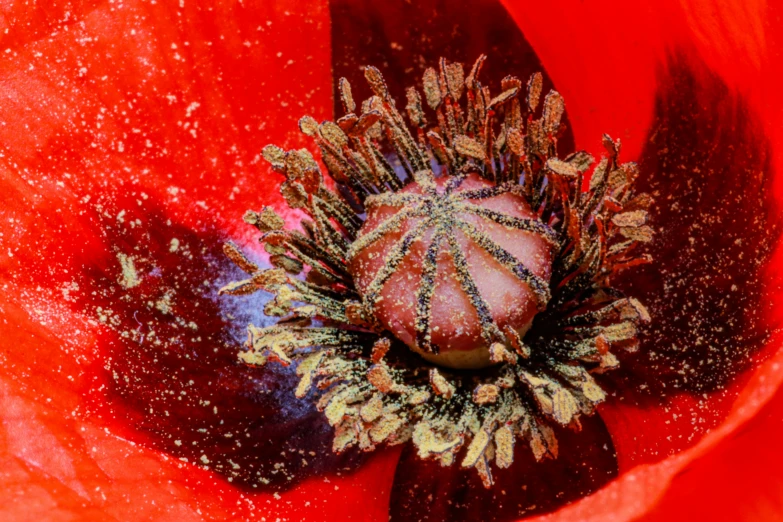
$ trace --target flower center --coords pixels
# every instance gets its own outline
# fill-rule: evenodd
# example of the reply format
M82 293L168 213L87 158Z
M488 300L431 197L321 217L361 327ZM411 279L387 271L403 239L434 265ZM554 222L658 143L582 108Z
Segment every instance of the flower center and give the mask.
M318 143L324 165L340 191L335 193L324 182L321 168L310 152L267 146L262 154L286 179L280 189L289 206L304 211L301 230L286 229L284 220L269 207L244 218L258 229L274 269L260 269L230 243L224 251L250 277L222 288L223 293L243 294L262 290L275 294L263 310L281 321L265 328L249 327L248 350L239 357L250 365L295 364L300 381L294 396L313 401L335 430L334 452L357 446L366 452L380 445L413 441L420 457L476 469L487 488L494 483L489 462L506 469L513 461L515 440L526 440L537 460L558 455L553 423L578 429L581 415L590 415L607 396L591 375L619 365L612 349L636 349L637 324L651 319L642 304L611 286L616 272L651 260L639 249L653 237L646 213L651 197L632 193L637 166L618 163L619 143L604 135L606 154L584 182L594 158L582 151L560 159L556 152L565 102L554 90L545 97L538 117L542 75L534 75L527 84L527 97L521 100L522 82L512 76L503 80L503 92L495 97L477 79L485 57L480 57L466 78L462 66L441 60L439 72L428 68L423 77L424 98L434 115L427 116L417 89L407 90L409 127L376 68L367 67L364 72L374 94L358 111L347 80L340 80L340 94L347 114L334 122L317 123L311 116L300 119L300 129ZM441 367L410 355L397 339ZM445 367L478 368L493 365L480 371L453 371Z
M513 329L521 338L529 328L535 315L548 302L554 232L538 220L523 197L508 190L504 191L473 173L450 179L443 177L434 180L431 172L422 172L418 179L400 191L367 198L367 218L352 249L349 268L370 314L386 329L430 362L453 368L481 368L492 364L489 348L499 332Z

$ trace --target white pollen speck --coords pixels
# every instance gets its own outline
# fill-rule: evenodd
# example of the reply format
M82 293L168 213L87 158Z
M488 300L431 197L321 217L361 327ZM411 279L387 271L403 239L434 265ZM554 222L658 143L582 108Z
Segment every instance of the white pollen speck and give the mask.
M122 270L122 274L119 280L119 284L124 288L128 289L137 286L139 282L138 274L132 257L118 252L117 257L120 263Z
M192 102L186 109L186 118L190 118L192 114L196 109L200 107L200 104L197 102Z

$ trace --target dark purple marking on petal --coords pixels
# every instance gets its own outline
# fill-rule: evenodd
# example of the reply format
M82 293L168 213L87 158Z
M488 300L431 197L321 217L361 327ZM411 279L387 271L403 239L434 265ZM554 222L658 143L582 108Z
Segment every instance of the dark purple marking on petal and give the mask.
M336 80L345 76L351 84L354 98L358 104L372 94L363 75L362 66L373 65L380 70L399 108L405 108L405 89L411 86L420 87L422 76L427 67L437 67L441 56L452 62L462 62L467 77L476 59L483 53L488 56L479 79L497 95L501 92L500 82L506 75L516 76L525 83L534 72L542 72L544 80L544 94L554 87L535 52L503 5L498 0L427 0L412 2L379 2L371 0L331 0L330 7L332 26L332 63L334 80L335 115L340 116L344 114ZM563 120L566 130L559 143L567 151L573 150L574 142L566 114Z
M460 522L464 521L503 522L551 511L595 491L618 475L617 462L611 438L599 416L582 417L583 430L577 433L565 427L556 430L560 451L558 459L536 462L527 444L516 444L514 462L510 468L502 470L492 469L496 484L489 489L484 487L474 469L461 469L458 462L450 467L441 467L437 461L419 459L411 443L403 451L397 468L390 504L390 521L395 522Z
M363 455L353 451L337 456L331 450L333 431L310 402L293 398L296 381L293 369L272 365L266 368L250 368L236 359L245 339L245 324L264 325L263 297L217 297L219 285L241 277L220 251L224 238L210 226L198 231L171 221L153 200L131 190L127 195L102 199L94 218L104 242L103 249L92 248L74 261L74 271L81 274L76 306L104 325L98 345L106 361L101 373L108 389L95 400L95 413L128 428L137 440L188 462L207 467L227 477L234 484L252 489L283 490L310 476L348 471L364 461Z
M746 101L728 88L720 78L684 55L675 55L660 76L655 117L640 164L639 190L656 195L651 218L658 235L649 250L655 262L624 274L623 286L647 305L654 321L643 333L639 353L622 358L623 380L618 388L626 392L645 388L658 402L662 395L678 391L707 392L721 388L754 362L752 358L765 344L773 328L763 319L772 304L762 298L763 269L781 232L779 211L773 208L770 186L773 175L768 140L764 134L761 116L751 111Z

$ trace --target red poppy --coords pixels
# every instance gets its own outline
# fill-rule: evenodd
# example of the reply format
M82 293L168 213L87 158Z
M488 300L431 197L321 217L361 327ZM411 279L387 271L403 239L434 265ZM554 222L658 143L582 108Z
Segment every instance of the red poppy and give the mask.
M303 4L286 1L224 3L116 1L8 5L2 9L0 81L0 338L2 342L0 381L0 516L3 520L228 519L411 520L431 510L435 518L494 514L503 520L520 513L545 520L778 520L783 518L783 457L774 438L783 426L783 353L775 328L781 319L779 265L781 134L779 8L760 2L505 2L482 0L385 5L349 0ZM613 396L579 435L563 435L561 458L541 466L522 461L503 485L487 493L464 476L419 462L406 449L334 456L329 449L331 433L313 409L293 401L287 372L246 368L235 362L244 323L262 320L252 302L215 299L215 288L233 275L218 250L226 236L254 248L240 215L247 209L280 202L277 177L258 156L269 141L290 148L310 145L295 127L299 116L332 117L334 77L357 77L359 64L376 63L397 94L441 55L469 63L482 51L490 56L490 82L543 69L566 100L572 137L578 148L597 150L603 132L622 138L624 159L640 161L644 187L658 196L656 265L630 275L657 317L639 352L622 359L622 371L605 383Z

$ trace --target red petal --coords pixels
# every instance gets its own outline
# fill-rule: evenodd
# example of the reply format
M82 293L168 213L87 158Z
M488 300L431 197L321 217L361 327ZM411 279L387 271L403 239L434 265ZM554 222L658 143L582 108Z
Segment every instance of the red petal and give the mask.
M35 23L30 33L14 30L8 39L0 72L3 79L0 137L8 168L30 180L29 195L59 181L81 193L129 180L152 194L168 195L173 186L193 200L234 222L248 206L259 204L259 182L278 180L259 158L260 149L271 140L293 147L302 143L295 126L301 114L308 111L320 118L330 115L329 27L325 3L299 10L285 0L261 6L225 5L128 2L67 10L42 5L32 12L21 4L13 4L3 16L11 27L20 27L26 22ZM268 192L267 201L280 197L273 191ZM8 205L14 202L12 194L6 193Z
M228 221L233 228L246 208L278 200L276 191L263 192L278 181L258 158L259 150L270 140L292 147L301 144L295 122L303 111L323 119L331 113L328 18L325 3L308 5L305 11L288 2L207 6L191 2L132 2L35 7L13 4L3 11L4 35L0 113L3 172L0 178L0 250L3 359L0 382L1 519L74 518L89 520L209 519L248 518L259 512L268 517L320 518L325 509L337 520L346 519L357 502L366 501L366 515L384 520L395 452L380 455L353 477L316 481L280 496L242 492L209 472L130 441L142 438L128 419L155 425L163 416L140 415L142 407L159 405L154 397L137 396L139 409L114 400L101 408L109 391L123 393L107 369L132 368L120 381L159 377L142 364L150 351L132 349L131 313L121 316L117 336L100 325L94 308L79 304L108 294L93 294L99 281L115 283L120 274L117 253L135 252L156 260L166 256L165 244L144 242L147 237L181 226L195 255L181 257L180 275L196 274L203 256L200 241L218 244L216 236L204 233ZM129 291L103 307L117 310L128 304ZM139 291L156 277L153 269L141 273ZM175 262L165 261L164 269L177 276ZM176 366L159 380L178 377ZM141 318L148 306L137 301ZM182 309L183 318L195 311Z
M2 38L10 51L0 70L3 80L0 137L4 147L4 171L21 172L20 177L4 174L0 194L1 263L22 277L17 282L2 273L2 293L4 350L10 363L3 369L3 428L0 450L6 470L3 493L25 503L0 502L11 509L62 507L64 512L77 508L79 518L154 518L201 510L206 517L227 518L240 498L205 479L204 491L186 482L203 473L188 466L187 474L156 453L135 447L70 414L81 401L80 392L90 387L88 367L98 356L85 348L93 345L95 328L72 315L37 284L68 276L47 270L46 262L69 250L97 244L75 216L86 206L80 199L129 176L124 167L154 196L166 197L168 208L181 209L189 205L166 195L166 174L174 174L188 195L233 219L257 196L245 191L239 204L229 206L221 196L233 170L241 180L268 172L251 165L254 151L275 133L258 127L260 115L271 116L270 99L276 89L251 83L252 77L284 82L283 74L264 75L248 66L235 22L248 33L272 18L274 41L301 42L303 52L322 52L323 28L303 32L282 11L293 6L263 7L250 16L239 7L237 19L220 13L200 13L189 2L182 17L166 7L116 3L94 9L90 3L32 9L16 4L3 14L9 30ZM510 7L567 99L577 140L593 148L593 137L606 130L623 138L630 157L641 151L653 104L654 70L671 44L680 43L692 48L735 90L746 95L752 110L764 112L772 151L779 151L781 110L777 36L778 12L765 12L759 4L660 4L650 8L622 2L587 3L565 2L558 11L558 31L553 31L548 13L531 2ZM748 395L722 426L681 456L635 470L607 489L563 512L562 519L620 519L641 514L656 500L675 472L737 430L771 391L763 386L778 385L778 371L766 366L766 383L757 378L747 385ZM188 144L187 133L166 123L183 119L191 99L180 98L195 84L200 104L210 115L195 133L204 140ZM108 502L90 488L71 485L81 483L91 486L88 446L107 450L111 473L101 471ZM314 60L305 67L316 76L283 92L304 94L328 81L327 60ZM166 45L155 49L155 42L175 42L182 51L186 39L195 47L212 40L219 52L199 48L185 68ZM286 71L284 62L275 62L276 43L254 48L259 64L276 64L278 74ZM621 72L615 84L601 84L604 63ZM661 519L676 520L677 500L662 505ZM288 132L301 109L271 120L287 123L277 131ZM327 92L312 97L313 113L325 112ZM22 245L41 248L51 256L40 263L38 251L26 252L16 246L23 237ZM661 419L655 437L664 433L665 412L646 412L645 418ZM221 116L251 126L246 138L236 124L220 125ZM116 35L145 27L140 41ZM162 102L167 90L178 96L174 109ZM754 442L765 443L763 422L754 431ZM110 112L100 130L96 126L102 105ZM593 102L579 108L572 102L586 93ZM137 106L116 108L139 92ZM142 25L134 16L148 12L155 15ZM278 502L266 497L258 503L265 509L291 497ZM747 467L765 474L769 469L760 463ZM126 475L138 469L139 473L126 488ZM691 419L680 416L676 423L686 429ZM61 344L63 330L75 342ZM323 20L323 5L311 15ZM710 397L709 409L723 412ZM774 153L773 165L780 165L780 152ZM116 81L101 85L103 74ZM29 440L52 441L34 447ZM208 69L193 72L193 62ZM733 394L727 393L723 399L728 407ZM781 518L769 509L767 519ZM43 271L31 272L29 262ZM639 31L641 19L649 29ZM68 248L58 249L64 237ZM44 406L50 396L55 405Z
M765 116L765 131L775 144L783 138L778 122L783 110L779 95L783 77L780 73L780 7L757 0L725 2L707 2L696 0L667 0L655 2L625 2L621 0L603 0L599 2L577 2L570 0L556 0L552 2L527 2L516 0L501 0L530 43L565 99L578 147L598 151L597 137L605 132L623 140L623 156L628 160L639 157L652 120L658 73L665 68L673 50L685 50L719 76L731 91L747 97L752 109ZM776 153L774 163L778 165L782 155Z
M778 390L774 398L744 425L722 438L717 433L713 436L720 440L713 447L694 454L694 459L683 472L674 477L670 487L656 507L641 520L650 522L670 520L728 520L738 522L771 522L780 520L783 513L783 452L779 450L780 434L783 430L783 391Z
M624 403L642 411L643 434L636 433L640 428L612 429L623 466L657 460L696 443L698 436L721 422L737 393L724 391L738 375L758 362L758 354L768 340L774 325L766 319L774 302L764 296L765 276L762 266L769 261L771 249L780 236L770 185L776 174L769 164L769 143L763 133L761 120L749 109L746 99L732 95L721 78L700 67L697 59L680 56L671 59L666 74L660 77L653 128L639 165L646 174L638 185L647 192L660 195L651 220L660 232L660 238L648 249L656 263L627 274L622 283L648 306L655 319L643 336L641 352L622 359L625 377L620 386ZM673 421L654 429L656 416L661 421ZM613 405L606 409L610 419Z
M713 152L715 165L724 164L714 175L717 183L735 187L733 194L761 199L767 226L776 229L781 196L781 134L778 123L783 109L780 97L779 8L758 3L664 2L645 4L609 1L598 3L561 2L546 4L507 2L509 8L549 70L559 89L565 94L578 145L591 147L589 140L604 129L624 139L624 151L640 155L653 112L653 88L683 89L683 84L661 82L672 70L671 52L691 69L693 86L706 98L694 98L680 113L672 112L672 124L686 128L696 113L713 116L713 129L690 136L704 141L691 149L696 155ZM703 495L686 497L693 508L682 508L686 494L674 489L650 520L724 520L745 519L778 520L782 515L779 502L765 502L764 493L779 496L780 473L775 467L774 444L753 449L736 464L761 473L752 484L766 483L770 489L761 488L762 494L745 496L744 475L716 472L731 453L732 437L779 384L779 367L766 365L751 380L747 374L733 380L726 390L696 395L676 395L657 408L654 394L646 403L615 401L601 411L613 435L624 474L610 487L546 520L631 520L651 509L670 485ZM744 315L746 339L732 337L720 346L746 350L729 367L723 366L717 376L726 383L725 371L746 368L780 352L780 340L753 336L780 323L780 282L769 277L782 262L779 242L774 257L766 256L763 267L751 270L749 301L725 309L738 318ZM766 421L759 421L750 439L761 443L772 440L761 432ZM731 274L727 264L742 259L736 251L716 266ZM695 458L704 459L680 479L670 482L675 474L688 470ZM758 243L749 240L743 257L754 256ZM557 10L557 39L549 36L554 21L548 15ZM747 226L750 237L756 239L762 225ZM728 197L724 201L732 211L744 210ZM709 138L723 135L726 146L719 147ZM636 464L660 460L669 455L675 455L656 464L632 468ZM670 165L677 167L685 153L676 153ZM767 173L766 183L755 189L748 189L763 179L761 173ZM700 178L684 170L682 179ZM708 258L704 249L694 261ZM698 241L707 240L701 232L693 237ZM661 150L661 159L667 159L669 150ZM594 60L575 59L575 53ZM612 81L603 81L608 70ZM692 485L701 478L698 490Z

